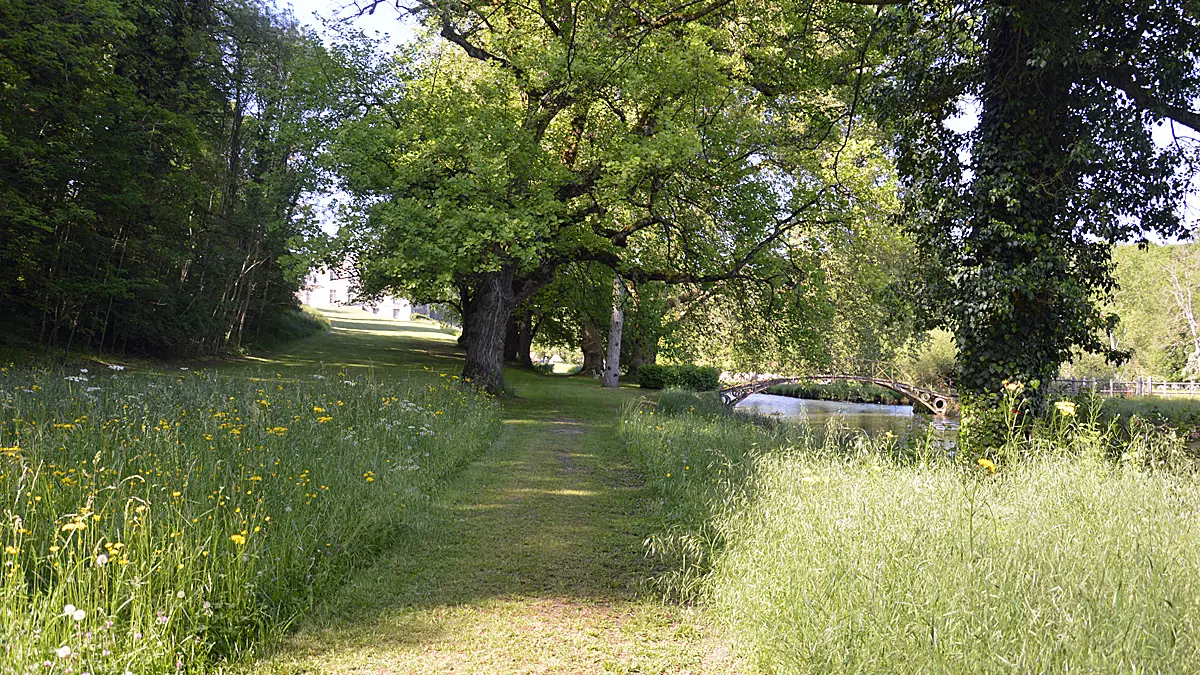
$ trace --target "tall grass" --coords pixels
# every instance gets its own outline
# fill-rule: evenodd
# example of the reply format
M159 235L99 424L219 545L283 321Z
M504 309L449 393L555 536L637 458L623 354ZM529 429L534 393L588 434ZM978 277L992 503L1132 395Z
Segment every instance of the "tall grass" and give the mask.
M1157 424L1168 425L1193 438L1200 437L1200 400L1185 398L1144 397L1120 397L1100 399L1101 414L1107 418L1115 419L1127 425L1136 417Z
M315 599L335 589L347 573L402 532L406 514L489 443L500 427L492 403L445 382L381 382L330 371L293 382L269 373L238 378L198 372L161 375L114 372L69 374L7 369L0 376L0 498L3 577L0 581L0 629L6 648L0 654L0 672L202 672L212 661L240 655L276 635Z
M629 410L621 429L628 448L663 495L664 528L654 551L689 563L693 571L666 579L703 600L727 626L750 666L757 671L790 673L1037 672L1191 672L1200 660L1200 528L1200 484L1178 436L1137 423L1131 431L1055 411L997 456L952 455L927 444L846 433L814 437L711 415L698 416L672 401L676 414Z
M305 305L298 308L282 312L266 318L254 337L254 342L257 347L264 349L281 346L329 330L331 326L330 319L317 309Z

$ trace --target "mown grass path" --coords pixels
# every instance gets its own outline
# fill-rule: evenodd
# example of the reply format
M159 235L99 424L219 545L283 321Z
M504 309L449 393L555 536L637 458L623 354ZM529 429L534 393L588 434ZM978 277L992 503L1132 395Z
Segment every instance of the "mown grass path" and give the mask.
M409 516L395 546L303 621L278 652L257 666L278 672L403 673L721 673L735 671L726 648L708 632L692 609L661 603L644 583L654 572L641 546L652 527L647 511L653 496L621 455L614 428L621 404L637 391L605 392L591 382L514 372L510 377L519 398L503 402L505 429L498 443L443 493L432 496L428 510ZM457 360L450 337L348 311L334 313L335 331L302 344L273 362L277 366L307 366L320 359L327 365L373 366L377 375L456 370Z

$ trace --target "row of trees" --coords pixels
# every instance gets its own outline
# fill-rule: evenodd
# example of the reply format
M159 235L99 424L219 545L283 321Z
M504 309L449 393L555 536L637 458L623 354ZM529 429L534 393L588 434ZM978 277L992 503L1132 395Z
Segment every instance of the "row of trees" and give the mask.
M874 11L847 3L755 4L581 4L418 3L400 8L424 21L426 36L399 58L363 63L378 102L348 126L335 153L360 209L343 231L367 294L386 291L456 303L463 313L467 354L465 376L488 389L501 390L505 335L519 345L522 325L542 316L574 328L591 369L598 367L599 344L606 343L611 367L625 344L614 329L631 306L636 348L627 350L635 367L668 331L689 349L758 366L806 363L829 352L817 333L835 305L853 312L854 302L838 303L838 292L870 305L851 290L859 282L879 296L893 279L860 278L852 260L855 250L878 252L869 242L887 228L896 209L894 176L876 127L855 114L860 80L868 68Z
M1113 293L1111 246L1150 233L1181 235L1178 210L1199 151L1186 140L1156 145L1150 127L1167 121L1200 129L1194 102L1200 94L1200 5L1194 0L1099 0L1083 6L1046 0L803 0L612 3L383 0L359 4L367 12L389 4L424 25L424 37L396 59L362 60L375 97L337 143L346 185L360 200L356 219L343 229L368 293L387 291L456 302L465 317L466 377L499 391L505 344L525 345L546 305L570 310L586 355L597 353L599 327L621 325L620 309L654 297L650 335L682 316L696 322L681 340L709 357L766 367L801 366L842 351L894 349L895 307L914 306L922 328L943 325L953 331L961 353L961 385L970 392L996 391L1004 379L1047 379L1077 348L1120 359L1103 336L1114 320L1099 304ZM918 260L903 265L894 252L912 250L876 240L890 226L911 234ZM978 125L962 133L946 123L965 107L978 107ZM894 259L872 267L835 253L855 249ZM591 303L563 291L561 281L581 276ZM902 302L880 302L883 288ZM614 312L603 322L598 306Z
M0 296L0 320L44 342L99 351L208 352L236 349L265 323L295 308L294 294L307 267L293 252L312 228L304 198L323 180L319 161L329 103L320 42L299 29L292 19L249 0L14 0L0 4Z

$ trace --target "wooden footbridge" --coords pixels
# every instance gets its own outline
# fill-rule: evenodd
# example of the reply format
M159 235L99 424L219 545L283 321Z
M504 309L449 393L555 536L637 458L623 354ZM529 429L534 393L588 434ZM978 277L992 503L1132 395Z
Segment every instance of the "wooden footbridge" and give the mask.
M866 362L851 368L839 368L830 372L794 376L753 374L744 376L748 381L735 384L719 391L724 405L732 407L749 396L779 385L806 382L825 384L837 381L868 383L893 391L906 397L932 414L939 415L945 414L956 400L955 392L947 385L938 389L931 388L911 383L891 364L876 362Z

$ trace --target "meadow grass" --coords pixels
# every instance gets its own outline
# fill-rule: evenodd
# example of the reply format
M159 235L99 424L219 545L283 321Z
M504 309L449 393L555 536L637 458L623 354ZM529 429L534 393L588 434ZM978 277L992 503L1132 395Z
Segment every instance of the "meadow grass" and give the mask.
M332 368L288 379L267 371L135 373L91 367L91 373L5 368L0 378L0 507L3 511L3 579L0 583L0 672L197 672L276 637L296 616L335 589L403 530L406 515L493 441L501 430L496 405L490 398L460 388L452 377L397 380L350 375Z
M1185 398L1168 398L1153 396L1119 397L1096 399L1103 417L1116 420L1128 426L1133 418L1137 417L1155 424L1168 425L1193 438L1200 436L1200 400ZM1081 402L1086 401L1086 397L1080 397Z
M1196 636L1200 615L1200 483L1177 435L1139 424L1131 431L1055 411L989 457L947 452L920 440L902 442L843 431L814 440L812 434L691 411L682 394L666 393L658 410L629 406L620 429L625 445L662 497L662 533L651 540L651 549L682 571L662 579L675 591L699 599L728 631L751 671L784 673L1043 672L1192 672L1200 657Z

